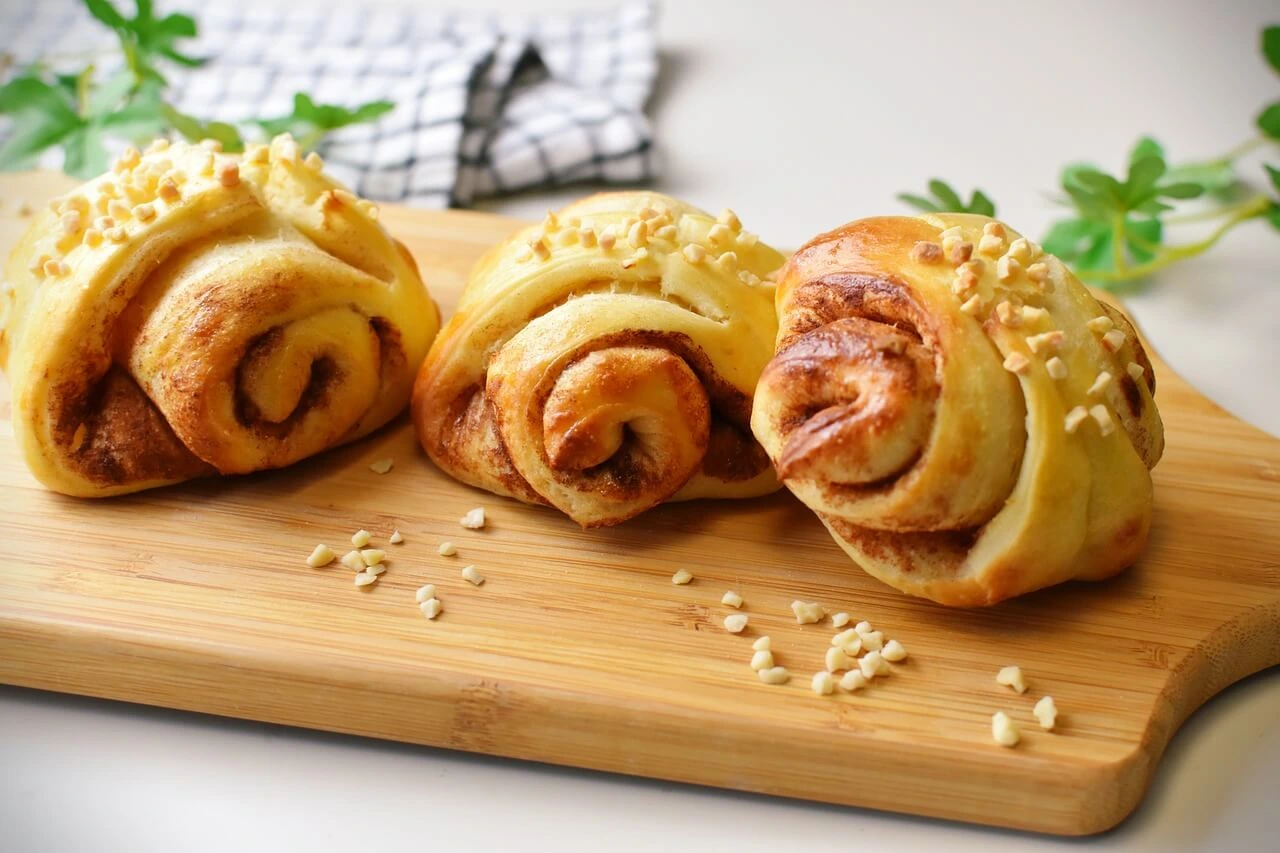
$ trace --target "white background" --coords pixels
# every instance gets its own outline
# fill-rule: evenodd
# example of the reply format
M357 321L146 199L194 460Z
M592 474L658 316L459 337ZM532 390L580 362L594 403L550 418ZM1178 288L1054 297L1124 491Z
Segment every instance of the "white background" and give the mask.
M1280 80L1265 69L1256 48L1259 27L1280 20L1274 3L1110 0L1066 3L830 2L668 2L662 21L664 72L652 107L667 162L660 188L715 210L728 204L769 241L784 248L855 217L902 210L892 196L941 175L965 189L978 184L998 201L1002 218L1037 236L1058 212L1045 199L1062 164L1083 158L1118 168L1136 135L1152 132L1176 159L1215 157L1248 137L1255 112L1280 95ZM400 745L0 688L0 849L7 851L380 850L742 851L807 849L1003 851L1074 847L1078 842L575 771ZM1099 847L1159 850L1275 850L1280 829L1280 671L1271 670L1229 690L1195 715L1173 741L1145 803L1121 828L1094 841ZM1280 434L1280 237L1259 222L1240 229L1210 254L1171 269L1128 303L1157 348L1178 371L1226 408L1274 434ZM487 208L532 217L585 191L577 189L487 203ZM518 9L526 3L486 0L487 9Z

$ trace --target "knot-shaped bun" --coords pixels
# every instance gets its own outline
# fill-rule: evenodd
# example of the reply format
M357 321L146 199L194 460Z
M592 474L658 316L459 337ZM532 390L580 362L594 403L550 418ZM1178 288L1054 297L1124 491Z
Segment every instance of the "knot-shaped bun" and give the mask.
M668 197L650 193L610 193L590 197L517 234L488 253L473 270L457 311L431 350L414 387L413 414L421 443L433 460L453 477L497 493L555 506L586 527L616 524L666 500L759 495L778 488L770 464L749 432L751 396L776 334L772 284L764 280L784 259L754 236L728 210L717 218Z
M871 574L905 592L957 606L987 604L1066 580L1106 578L1133 562L1146 542L1152 499L1150 472L1164 447L1151 366L1132 326L1120 312L1096 300L1062 263L1002 224L984 217L949 214L865 219L817 237L795 254L779 275L777 298L780 322L777 350L756 391L752 427L788 488L817 513L848 554Z
M12 386L14 432L33 474L52 490L85 497L119 494L213 473L235 474L282 466L373 431L403 409L416 371L440 323L409 254L376 222L376 209L325 177L316 154L302 159L293 139L282 136L241 156L221 153L215 142L196 145L159 141L142 154L130 149L109 172L56 201L35 221L10 258L0 357Z

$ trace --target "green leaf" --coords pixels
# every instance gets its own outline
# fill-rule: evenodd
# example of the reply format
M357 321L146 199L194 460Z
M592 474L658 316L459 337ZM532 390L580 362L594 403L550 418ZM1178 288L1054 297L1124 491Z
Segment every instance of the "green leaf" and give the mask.
M110 112L120 107L122 101L128 97L134 87L134 80L127 72L121 71L93 89L88 99L87 112L89 116L99 116Z
M78 129L67 138L64 143L65 159L63 169L67 174L86 179L95 177L106 171L108 164L108 156L102 138L101 130L96 125L88 124Z
M1130 153L1129 160L1130 166L1140 160L1147 157L1157 157L1164 161L1165 157L1165 152L1162 146L1154 138L1147 136L1140 138Z
M75 112L72 102L63 86L50 84L30 74L15 78L0 88L0 114L10 115L13 121L11 134L0 149L0 170L11 170L26 167L44 150L62 141L83 125L83 121Z
M1158 216L1159 214L1175 209L1170 205L1162 202L1155 198L1149 198L1131 209L1135 212L1142 213L1151 216Z
M125 26L125 19L108 0L84 0L85 5L92 16L109 27L114 28Z
M197 34L197 25L195 19L186 14L174 13L156 22L154 31L176 38L181 37L194 38Z
M231 152L243 151L244 144L241 134L235 126L224 122L204 122L197 118L180 112L167 104L161 104L162 113L170 125L189 141L196 142L208 138L215 139L221 143L224 151Z
M113 135L137 142L159 135L167 126L159 88L149 83L134 96L132 100L120 109L99 118L99 123Z
M996 208L994 202L984 193L980 190L975 189L971 196L968 208L968 212L994 217L996 213Z
M376 119L394 109L394 103L387 101L374 101L361 105L353 110L338 105L316 104L306 93L297 93L294 97L294 108L292 114L275 119L260 120L256 122L267 134L272 135L288 132L294 135L303 149L311 149L320 138L330 131L346 126Z
M1113 177L1095 169L1082 169L1074 175L1079 184L1085 188L1091 190L1101 198L1107 200L1115 206L1121 205L1123 201L1123 193L1122 186L1118 180Z
M1067 261L1072 260L1085 250L1099 234L1109 230L1106 224L1087 219L1076 218L1058 221L1054 223L1042 241L1042 245L1045 251Z
M1280 26L1269 26L1262 31L1262 51L1267 62L1273 70L1280 74Z
M1126 221L1127 247L1131 258L1139 262L1145 262L1153 258L1158 247L1162 241L1163 233L1162 223L1157 219L1131 219Z
M1162 158L1155 156L1145 156L1131 163L1122 192L1123 200L1126 206L1132 207L1153 196L1156 183L1166 170L1166 166Z
M1162 184L1157 188L1156 195L1161 197L1184 200L1196 198L1204 194L1204 186L1187 180L1174 183Z
M930 192L938 201L941 210L959 212L965 210L965 206L961 198L949 184L939 179L933 179L928 182L928 188Z
M1280 204L1273 202L1267 213L1268 221L1278 230L1280 230Z
M1170 167L1161 181L1161 187L1189 182L1201 188L1202 194L1217 195L1227 193L1234 189L1239 180L1231 163L1224 161L1191 164Z
M938 207L934 202L922 196L906 193L901 193L896 196L896 198L911 207L924 212L938 212Z
M1279 169L1268 164L1262 164L1274 189L1278 192L1280 192L1280 169Z
M1256 120L1256 125L1266 137L1275 140L1280 140L1280 100L1271 104L1260 113Z

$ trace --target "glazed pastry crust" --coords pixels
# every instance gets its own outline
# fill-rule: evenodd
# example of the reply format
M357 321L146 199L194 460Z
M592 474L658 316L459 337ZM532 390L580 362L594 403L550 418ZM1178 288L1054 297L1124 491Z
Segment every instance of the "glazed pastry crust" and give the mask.
M779 488L770 465L749 431L751 396L776 334L772 284L764 280L784 259L726 215L725 222L664 195L635 192L591 196L516 234L483 257L473 269L459 307L430 352L414 387L413 416L421 443L436 464L457 479L502 495L557 507L584 526L614 525L666 500L759 495Z
M820 517L842 548L868 573L905 592L955 606L986 605L1070 579L1103 579L1131 564L1144 547L1151 518L1152 489L1149 471L1164 449L1151 366L1132 326L1119 311L1096 300L1061 263L999 222L969 214L862 219L814 239L794 255L779 276L777 302L780 320L778 347L757 388L752 426L787 486Z
M140 157L131 151L109 172L56 201L36 219L12 253L5 274L11 286L0 310L0 361L11 383L14 435L33 474L50 490L91 497L125 493L216 473L233 474L280 467L366 434L394 417L407 403L414 374L440 324L437 313L407 252L376 221L376 210L323 175L316 160L301 161L294 141L281 137L244 155L224 155L210 146L158 143Z

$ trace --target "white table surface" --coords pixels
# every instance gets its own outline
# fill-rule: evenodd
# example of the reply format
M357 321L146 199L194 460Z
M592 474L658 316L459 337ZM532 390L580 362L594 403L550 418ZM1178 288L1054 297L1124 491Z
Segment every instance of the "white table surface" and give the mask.
M1062 3L669 2L662 24L664 70L652 109L668 164L660 188L713 209L733 205L749 227L784 248L857 216L902 210L892 196L936 175L990 192L1007 221L1036 236L1056 213L1044 198L1062 163L1087 157L1116 168L1139 132L1155 133L1177 158L1218 155L1248 136L1253 114L1280 94L1280 81L1262 65L1255 46L1259 27L1280 10L1264 0L1231 3L1092 0ZM1076 846L1077 842L885 814L709 790L0 687L0 851L548 850L575 851L856 849L1021 851ZM1194 715L1172 742L1144 805L1118 830L1093 840L1098 847L1152 850L1275 850L1280 842L1280 670L1271 670L1232 688ZM1161 354L1190 381L1226 408L1275 435L1280 433L1280 237L1259 222L1240 229L1209 255L1177 266L1128 303ZM577 188L486 203L485 208L532 217L585 191ZM485 0L490 9L522 9L520 1Z

